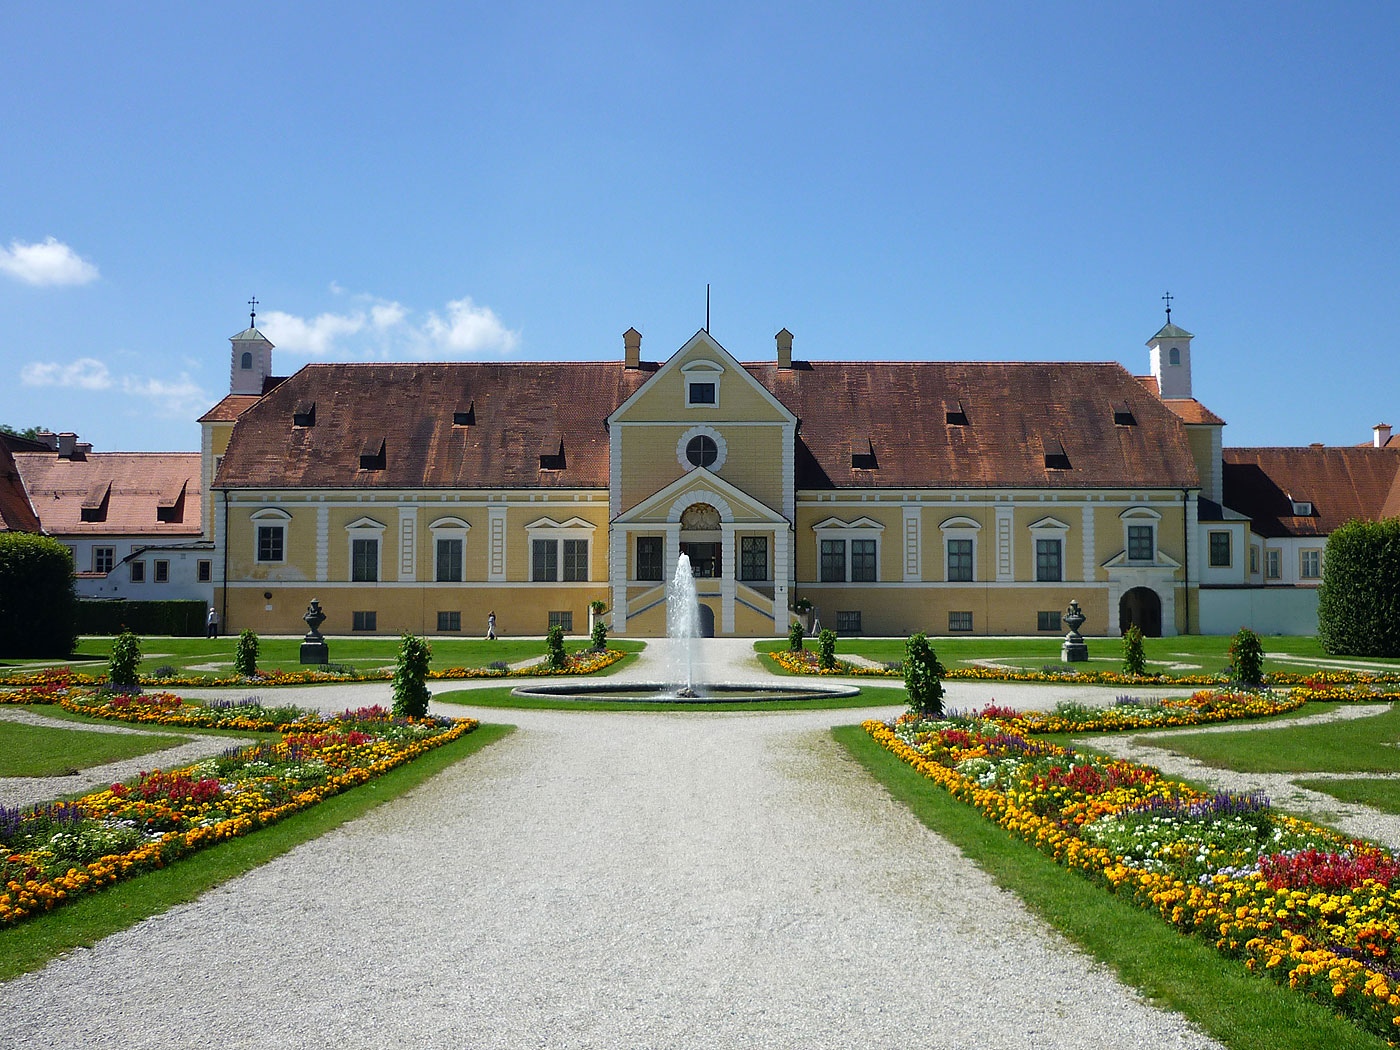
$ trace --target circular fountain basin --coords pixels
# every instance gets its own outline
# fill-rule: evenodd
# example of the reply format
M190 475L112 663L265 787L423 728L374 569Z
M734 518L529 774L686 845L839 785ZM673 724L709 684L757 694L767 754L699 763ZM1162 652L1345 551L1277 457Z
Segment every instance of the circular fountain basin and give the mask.
M790 701L852 697L859 694L859 688L851 686L712 684L694 688L694 696L679 696L675 685L656 683L545 683L518 687L512 690L511 696L540 699L562 699L615 702L661 702L678 704L749 703L771 701Z

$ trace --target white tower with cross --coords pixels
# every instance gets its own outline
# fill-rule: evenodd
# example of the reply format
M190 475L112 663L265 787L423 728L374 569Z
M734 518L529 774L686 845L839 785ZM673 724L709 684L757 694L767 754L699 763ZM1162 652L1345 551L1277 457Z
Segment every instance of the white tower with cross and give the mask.
M272 351L275 347L256 327L256 309L257 301L254 297L250 302L250 327L231 338L231 372L230 393L262 396L264 390L264 382L272 373Z
M1162 297L1166 302L1166 324L1146 343L1150 353L1151 374L1157 381L1159 396L1164 399L1191 399L1192 395L1190 345L1193 335L1172 323L1170 302L1173 297L1168 293Z

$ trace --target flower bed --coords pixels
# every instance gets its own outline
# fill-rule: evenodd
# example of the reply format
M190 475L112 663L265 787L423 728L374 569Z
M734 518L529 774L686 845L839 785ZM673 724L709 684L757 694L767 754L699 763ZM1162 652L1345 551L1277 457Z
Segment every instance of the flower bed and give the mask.
M1226 956L1241 959L1248 969L1308 994L1375 1032L1392 1038L1400 1027L1400 883L1394 858L1373 846L1273 811L1263 796L1204 795L1147 767L1105 757L1083 755L1030 738L1006 720L974 716L933 720L906 717L890 725L870 720L863 725L877 742L939 786L1066 867L1155 913L1179 930L1204 937Z
M1128 675L1117 671L1093 669L1074 670L1067 665L1064 671L1024 671L995 667L959 667L946 670L943 677L948 680L1097 684L1118 685L1219 686L1231 684L1229 676L1223 673L1205 673L1185 675ZM872 667L854 664L838 658L833 669L825 670L818 666L817 654L804 650L778 650L765 654L788 673L850 677L902 678L902 670L889 666ZM1265 686L1300 686L1316 690L1336 685L1369 686L1400 683L1400 673L1378 674L1366 672L1336 671L1304 673L1281 671L1265 675ZM1379 699L1391 698L1400 699L1400 692L1393 692Z
M330 672L311 669L289 671L270 669L250 677L238 675L192 674L162 676L140 675L140 682L147 686L187 686L210 687L255 685L272 687L324 683L387 681L392 679L392 670ZM628 655L622 650L608 649L601 652L586 650L568 655L565 668L549 671L541 664L515 670L489 667L458 667L428 671L428 679L450 680L522 677L545 677L594 674ZM45 669L30 673L0 676L0 686L17 686L23 689L51 690L57 682L77 686L98 686L107 683L107 675ZM0 702L33 702L6 699Z
M396 719L382 707L345 712L327 721L318 716L287 726L281 739L233 749L197 764L168 771L156 770L69 803L0 811L0 925L9 925L115 882L170 863L207 846L257 830L380 775L477 728L475 719ZM163 694L154 704L131 704L127 711L140 707L177 709L180 699Z

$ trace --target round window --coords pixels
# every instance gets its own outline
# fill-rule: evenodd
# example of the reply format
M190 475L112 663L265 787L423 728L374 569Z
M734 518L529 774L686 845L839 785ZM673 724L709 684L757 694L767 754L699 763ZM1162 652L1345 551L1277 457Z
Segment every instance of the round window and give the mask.
M716 462L718 455L718 448L714 439L705 435L700 435L690 440L686 447L686 457L692 465L708 468Z

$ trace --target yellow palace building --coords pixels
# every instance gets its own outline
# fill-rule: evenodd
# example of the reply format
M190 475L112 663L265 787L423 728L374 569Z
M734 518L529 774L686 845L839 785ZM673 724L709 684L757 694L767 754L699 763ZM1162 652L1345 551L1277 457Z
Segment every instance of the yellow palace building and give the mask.
M742 364L703 329L659 363L642 360L640 333L626 332L621 360L589 362L314 364L282 380L272 376L272 344L254 327L232 338L231 393L202 418L205 532L215 542L214 599L226 628L291 633L313 596L327 611L326 631L481 635L492 610L501 634L540 634L554 622L582 634L591 601L605 602L613 633L664 635L666 585L681 552L690 555L707 623L718 636L783 634L801 600L841 634L1063 634L1059 612L1077 598L1088 617L1087 633L1117 633L1128 621L1164 635L1196 630L1200 507L1218 504L1221 421L1189 397L1190 335L1170 323L1148 342L1153 376L1135 377L1117 363L838 362L797 360L785 329L768 361Z

